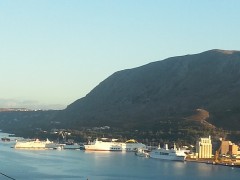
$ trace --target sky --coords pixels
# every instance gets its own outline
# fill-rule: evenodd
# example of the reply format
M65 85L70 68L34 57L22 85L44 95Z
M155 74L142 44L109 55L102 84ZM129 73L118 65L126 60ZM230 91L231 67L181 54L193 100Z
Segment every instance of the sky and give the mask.
M203 0L199 1L185 0L95 0L88 1L84 0L14 0L10 1L0 0L0 108L16 108L20 107L34 109L63 109L76 100L85 96L102 81L115 72L140 66L170 57L189 54L194 54L213 49L240 50L240 10L240 0Z

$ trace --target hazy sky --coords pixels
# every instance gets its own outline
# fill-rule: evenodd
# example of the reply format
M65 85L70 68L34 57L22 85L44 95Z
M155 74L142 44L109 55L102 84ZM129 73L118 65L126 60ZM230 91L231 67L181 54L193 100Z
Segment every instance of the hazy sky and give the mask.
M102 81L116 71L132 68L169 57L188 54L193 54L212 49L240 50L240 1L236 0L174 0L169 1L153 0L53 0L15 0L9 1L0 0L0 107L54 108L64 108L74 101L84 96Z

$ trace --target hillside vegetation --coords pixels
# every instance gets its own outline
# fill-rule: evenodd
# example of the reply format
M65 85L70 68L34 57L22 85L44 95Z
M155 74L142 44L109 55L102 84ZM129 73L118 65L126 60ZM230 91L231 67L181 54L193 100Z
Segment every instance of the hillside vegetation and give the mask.
M137 68L120 71L113 74L102 82L90 92L87 96L76 101L68 106L66 110L62 111L58 117L63 121L67 120L80 125L86 124L91 125L102 125L110 123L125 128L157 128L155 124L170 118L176 119L183 118L187 116L197 109L204 109L208 111L210 115L209 120L211 123L219 127L236 130L240 128L239 120L240 114L239 108L240 94L240 52L234 51L212 50L198 54L175 57L164 60L151 63Z

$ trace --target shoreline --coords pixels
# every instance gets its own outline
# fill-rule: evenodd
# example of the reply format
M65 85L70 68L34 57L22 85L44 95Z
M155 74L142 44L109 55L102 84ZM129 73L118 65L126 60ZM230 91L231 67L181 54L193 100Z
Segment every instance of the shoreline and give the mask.
M229 162L231 161L227 162L216 162L212 159L192 159L188 158L184 161L188 162L201 163L203 163L213 165L218 165L232 167L240 168L240 163L232 162L233 161Z

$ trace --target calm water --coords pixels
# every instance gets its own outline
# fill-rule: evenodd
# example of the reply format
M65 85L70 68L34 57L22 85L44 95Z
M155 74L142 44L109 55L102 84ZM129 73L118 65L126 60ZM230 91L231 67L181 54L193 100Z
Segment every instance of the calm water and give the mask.
M24 180L28 179L33 180L49 180L53 179L62 180L77 180L81 179L96 180L138 180L149 179L153 180L162 179L211 179L215 180L224 179L239 179L240 175L240 168L233 168L221 166L214 166L200 163L180 162L164 161L153 159L149 159L135 156L134 153L106 152L87 152L75 150L64 150L60 151L56 150L17 150L9 147L14 143L8 143L0 142L0 172L12 177L17 180ZM0 180L10 179L1 175L0 175ZM0 132L0 137L4 137L4 134Z

